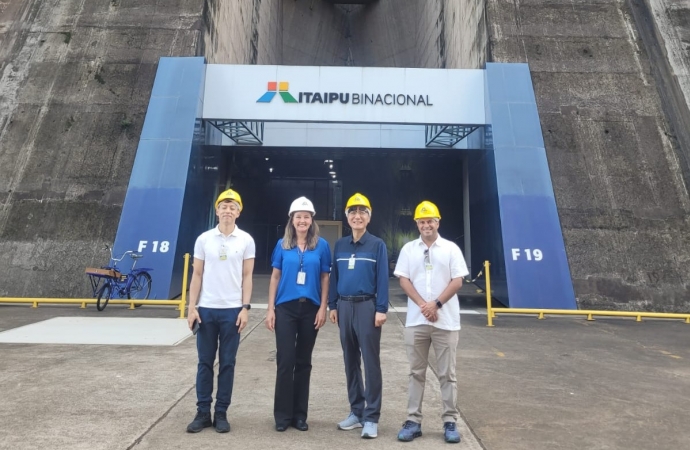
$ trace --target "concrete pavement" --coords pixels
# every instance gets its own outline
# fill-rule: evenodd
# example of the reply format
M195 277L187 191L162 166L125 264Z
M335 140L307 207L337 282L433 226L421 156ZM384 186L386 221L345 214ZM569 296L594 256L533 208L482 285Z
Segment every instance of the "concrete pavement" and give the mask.
M390 312L382 340L384 399L378 440L360 440L359 431L337 431L334 424L348 414L342 358L335 325L327 324L320 332L314 354L308 433L290 429L284 433L273 432L272 403L275 376L274 337L262 324L264 309L253 310L238 355L233 403L228 413L233 432L222 436L209 429L193 436L184 432L195 411L196 352L193 337L171 347L147 347L96 345L0 344L0 385L6 388L0 403L0 449L185 449L206 446L271 447L313 449L339 445L354 448L431 448L443 445L438 382L430 370L425 398L424 436L409 444L396 442L396 434L405 416L407 384L407 363L402 341L404 313ZM486 328L486 316L463 315L458 358L458 393L464 439L457 449L677 449L690 447L690 414L686 406L690 393L690 326L680 322L601 319L591 323L579 318L550 318L540 321L534 318L498 316L495 329ZM113 304L99 314L95 308L0 306L0 331L58 316L177 317L174 309L143 307L133 311ZM258 275L253 302L265 303L267 290L265 280ZM391 283L392 305L404 306L404 298L395 281Z

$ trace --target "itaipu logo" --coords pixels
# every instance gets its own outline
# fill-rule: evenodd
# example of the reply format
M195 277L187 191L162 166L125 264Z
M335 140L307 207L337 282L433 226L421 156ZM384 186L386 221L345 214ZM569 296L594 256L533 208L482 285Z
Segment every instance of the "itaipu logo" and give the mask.
M284 103L297 103L297 101L288 91L289 87L289 83L284 81L278 82L272 81L274 82L268 82L267 92L261 97L256 101L262 103L270 103L276 94L277 90Z
M405 106L409 105L420 106L433 106L429 99L429 95L416 95L389 93L381 94L329 92L299 92L297 100L289 91L289 83L285 81L269 81L267 90L257 101L257 103L270 103L278 92L284 103L303 103L312 104L316 103L325 104L335 103L359 105L394 105Z

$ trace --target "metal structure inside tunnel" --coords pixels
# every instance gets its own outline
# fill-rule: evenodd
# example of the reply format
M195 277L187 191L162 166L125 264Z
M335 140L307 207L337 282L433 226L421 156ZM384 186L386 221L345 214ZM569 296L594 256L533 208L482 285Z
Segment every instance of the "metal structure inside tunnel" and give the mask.
M227 120L221 120L205 119L204 122L215 128L233 141L236 145L263 145L264 129L264 122L247 122ZM479 126L453 125L425 125L426 147L443 147L452 148L475 131L484 127Z
M485 70L417 69L337 67L209 65L202 57L160 59L115 242L115 249L133 249L147 254L147 261L156 268L153 298L171 298L179 294L182 272L181 255L192 250L195 238L207 228L208 208L216 189L204 162L204 148L211 146L278 148L287 153L310 149L337 148L343 152L358 149L429 152L452 151L462 156L464 176L455 182L461 183L467 235L471 236L466 253L470 267L480 268L484 259L492 262L492 286L495 298L510 307L575 309L575 298L549 171L529 69L526 64L487 64ZM161 252L160 242L166 242L166 252ZM265 95L277 92L286 95Z

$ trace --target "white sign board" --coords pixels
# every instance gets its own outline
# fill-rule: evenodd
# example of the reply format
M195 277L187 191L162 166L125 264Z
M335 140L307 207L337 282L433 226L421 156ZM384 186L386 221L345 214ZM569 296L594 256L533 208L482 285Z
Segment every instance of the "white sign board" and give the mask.
M243 65L218 65L209 64L206 68L203 119L225 119L247 121L269 121L414 124L456 124L479 125L486 123L484 103L484 70L338 67Z

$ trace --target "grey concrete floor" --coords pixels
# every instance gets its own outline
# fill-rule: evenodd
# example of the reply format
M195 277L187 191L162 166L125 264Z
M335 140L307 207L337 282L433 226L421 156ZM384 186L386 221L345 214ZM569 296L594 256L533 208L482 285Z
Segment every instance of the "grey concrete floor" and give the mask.
M405 313L390 312L382 340L382 362L384 377L384 401L378 439L371 441L360 440L358 431L344 432L335 429L335 423L348 413L343 367L336 326L329 324L320 332L314 354L309 423L311 429L305 433L292 429L284 433L273 432L272 403L275 376L274 337L263 325L264 310L254 308L238 354L233 402L229 414L233 432L222 436L209 429L195 436L184 432L195 411L196 352L193 337L174 347L135 347L131 346L0 344L0 386L5 387L0 404L0 449L180 449L220 445L314 449L329 446L385 448L434 448L443 444L437 379L430 370L425 398L424 436L407 445L394 439L405 414L407 383L407 361L401 339ZM486 328L486 315L463 315L458 357L458 399L463 419L464 441L456 448L497 450L546 449L690 449L690 412L686 406L690 393L690 326L679 321L615 319L546 318L498 316L494 328ZM5 306L0 306L0 331L58 316L178 317L174 308L143 307L133 311L124 306L110 305L101 313L92 306L83 311L76 306ZM266 303L266 277L257 276L253 302ZM395 281L391 283L392 305L404 307L404 298ZM462 300L463 306L480 310L482 303L477 297Z

